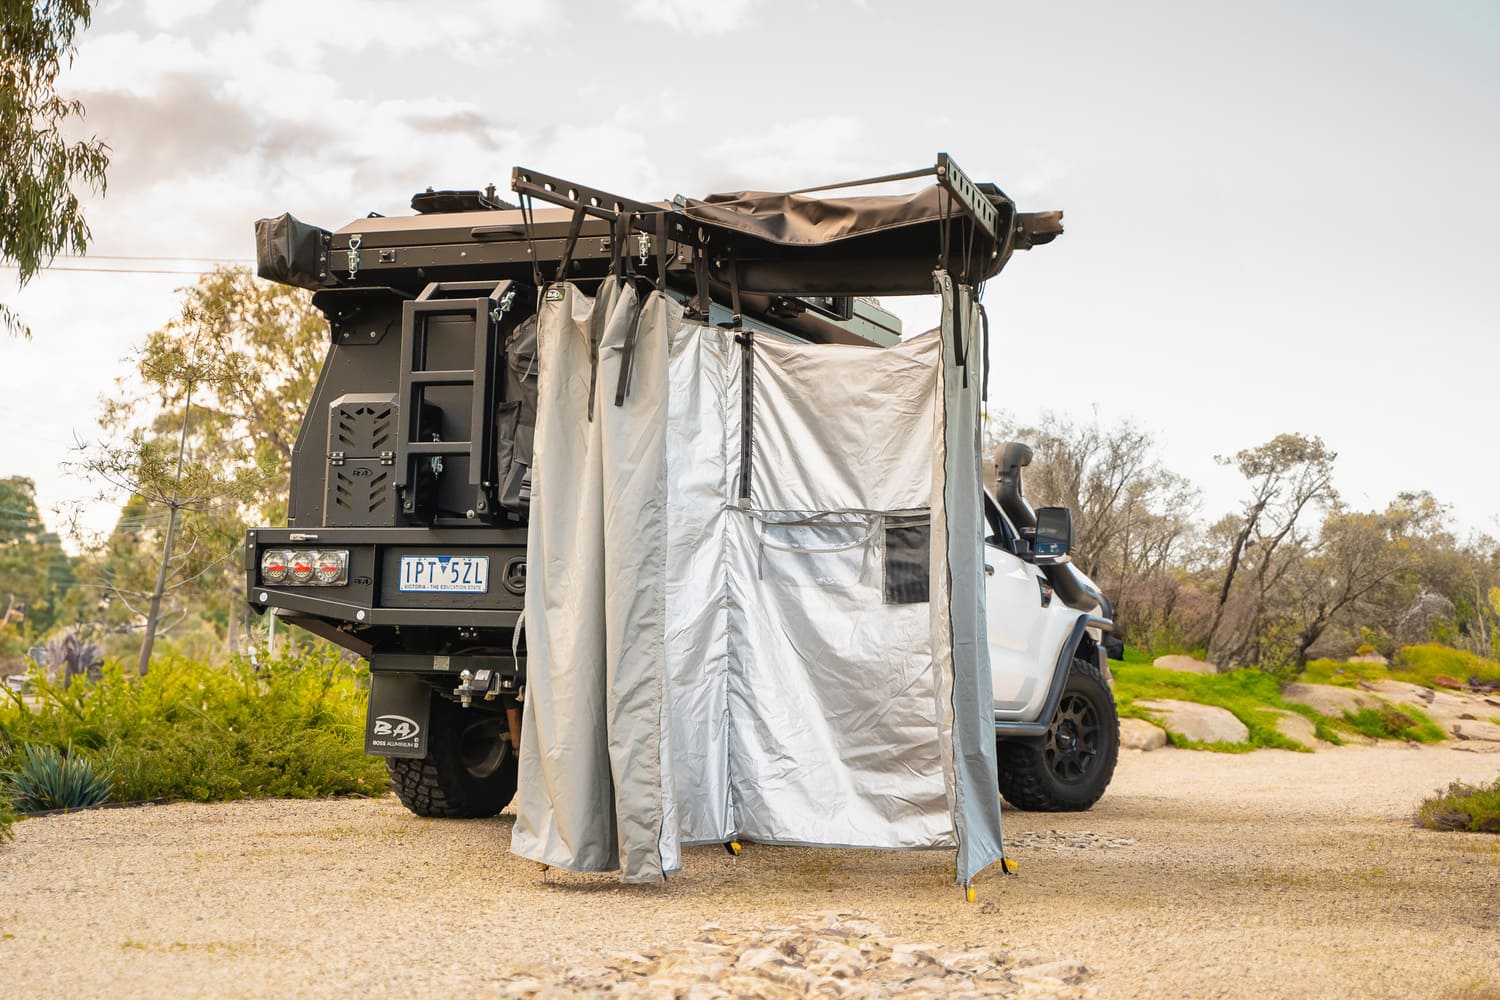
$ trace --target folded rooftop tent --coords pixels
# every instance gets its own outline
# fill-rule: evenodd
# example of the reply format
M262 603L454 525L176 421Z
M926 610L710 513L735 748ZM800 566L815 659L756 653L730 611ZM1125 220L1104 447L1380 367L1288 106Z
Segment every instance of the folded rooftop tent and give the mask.
M544 863L574 870L621 870L628 881L656 880L679 868L681 844L743 838L769 843L896 848L956 847L956 877L964 883L1001 855L990 676L984 630L979 458L979 314L974 285L997 273L1013 250L1057 235L1056 216L1022 221L1004 195L983 193L940 157L937 188L901 197L816 199L799 194L730 196L667 206L640 203L518 169L516 189L572 207L571 247L588 215L607 218L619 246L626 232L649 235L641 256L658 255L653 288L615 274L591 298L570 281L547 285L538 326L541 378L526 596L529 671L513 851ZM705 324L668 294L668 242L687 247L699 309L726 284L737 315L742 294L939 292L945 302L941 329L890 350L785 344Z
M817 192L777 193L742 192L660 203L638 201L517 167L512 178L527 212L477 192L433 192L413 198L414 216L370 216L329 232L286 215L256 223L258 276L320 292L316 303L335 319L360 311L376 291L414 297L431 282L570 279L590 284L612 270L622 251L650 250L635 270L649 276L664 266L668 285L678 291L708 296L728 308L737 282L745 314L769 318L789 332L812 342L889 343L894 339L878 323L864 322L852 297L929 293L933 270L945 270L960 284L976 286L998 273L1013 252L1049 242L1061 232L1061 212L1021 213L996 185L971 182L949 158L941 154L934 166L871 181L933 177L936 183L906 195L808 197ZM531 209L533 200L561 206ZM557 267L566 246L567 268Z
M534 198L615 223L623 220L631 231L650 237L664 231L667 240L702 254L708 262L708 276L720 290L737 283L741 294L806 295L907 295L933 292L933 270L947 271L958 285L976 286L999 273L1014 251L1049 243L1062 232L1062 212L1021 213L996 184L972 182L947 154L939 154L934 167L785 193L747 192L710 195L700 201L679 197L670 204L640 202L519 167L513 171L512 186L523 199ZM813 197L815 193L929 177L937 182L909 194Z

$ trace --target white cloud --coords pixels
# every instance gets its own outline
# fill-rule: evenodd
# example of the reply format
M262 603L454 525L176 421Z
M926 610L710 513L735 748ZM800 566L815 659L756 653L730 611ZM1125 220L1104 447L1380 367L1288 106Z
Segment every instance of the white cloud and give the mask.
M99 33L85 32L80 42L78 55L60 83L61 89L70 94L79 91L109 91L140 95L154 92L164 76L210 72L215 64L209 53L185 37L160 34L145 38L133 31Z
M745 21L753 0L632 0L629 10L631 16L637 19L663 23L676 30L696 35L725 33L738 27Z
M329 58L346 64L343 68L354 72L369 48L383 48L398 54L441 49L446 57L473 61L482 57L489 58L525 42L527 31L555 17L551 0L529 0L525 3L465 4L461 5L417 4L399 0L263 0L249 13L249 34L258 46L279 56L277 60L306 69ZM367 62L364 69L370 73L384 72L384 67Z
M219 6L220 0L144 0L142 10L147 20L156 27L164 29L176 28L184 22L200 17Z
M566 179L641 200L657 200L669 197L645 134L629 122L634 113L627 107L619 110L610 120L583 126L564 124L533 142L523 164Z
M708 158L723 163L718 175L735 189L790 190L825 183L856 179L867 173L883 173L892 170L890 163L869 163L867 144L861 141L863 130L859 120L846 115L795 120L778 124L761 134L739 134L708 149Z

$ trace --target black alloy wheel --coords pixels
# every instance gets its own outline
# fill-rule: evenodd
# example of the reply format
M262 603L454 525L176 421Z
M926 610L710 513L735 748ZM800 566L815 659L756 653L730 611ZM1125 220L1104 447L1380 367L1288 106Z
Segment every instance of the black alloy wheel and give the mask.
M997 741L999 791L1011 806L1028 811L1086 811L1100 799L1112 778L1119 752L1119 722L1113 694L1096 661L1074 658L1057 709L1044 737L1025 740L1001 739Z

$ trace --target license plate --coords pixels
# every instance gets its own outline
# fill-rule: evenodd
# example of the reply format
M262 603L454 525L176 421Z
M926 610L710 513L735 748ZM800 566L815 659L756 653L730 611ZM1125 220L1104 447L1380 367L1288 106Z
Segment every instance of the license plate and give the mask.
M486 593L488 589L489 556L401 556L399 590L403 592L435 592Z

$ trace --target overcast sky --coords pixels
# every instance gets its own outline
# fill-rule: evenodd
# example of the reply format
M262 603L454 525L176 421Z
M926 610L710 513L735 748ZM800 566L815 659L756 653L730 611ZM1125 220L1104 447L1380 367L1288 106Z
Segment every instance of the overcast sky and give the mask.
M1289 430L1320 435L1339 455L1335 482L1355 507L1383 507L1399 490L1427 489L1452 506L1460 526L1500 532L1500 476L1495 449L1500 356L1500 4L1357 2L916 3L875 0L604 0L446 5L377 0L150 0L100 3L64 88L88 106L87 126L113 147L108 196L88 203L95 253L39 277L18 295L12 271L0 272L0 300L22 311L36 334L30 343L0 337L0 474L34 477L44 509L93 491L57 469L75 435L85 437L130 348L171 316L190 276L140 273L202 264L118 257L253 258L253 220L285 211L332 229L373 211L397 215L421 188L505 187L516 163L640 198L800 186L924 166L946 150L976 179L996 181L1026 210L1064 209L1067 233L1055 243L1016 258L985 296L994 326L992 406L1033 421L1045 408L1110 423L1131 417L1157 434L1166 463L1204 489L1203 515L1215 518L1236 504L1239 481L1211 460ZM919 325L933 314L927 302L888 302ZM63 267L134 269L129 273L60 273ZM91 520L106 529L115 513L105 506Z

